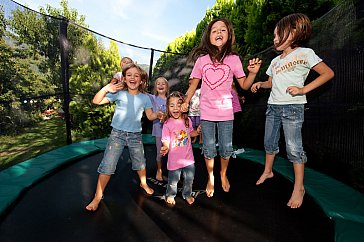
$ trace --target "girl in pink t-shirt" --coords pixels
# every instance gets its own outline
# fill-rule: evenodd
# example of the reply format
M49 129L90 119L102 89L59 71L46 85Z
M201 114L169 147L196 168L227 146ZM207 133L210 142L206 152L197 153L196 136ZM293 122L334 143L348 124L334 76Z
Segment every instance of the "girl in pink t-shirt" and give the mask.
M234 75L240 86L246 90L250 88L261 65L261 61L257 58L250 60L248 68L250 73L246 78L239 56L233 50L235 42L235 37L232 25L227 19L214 19L208 25L201 41L200 45L191 52L190 60L196 61L190 77L190 86L188 90L186 99L182 107L182 111L186 112L191 98L195 91L200 80L202 80L200 95L200 109L203 145L203 149L207 170L209 177L206 188L206 193L208 197L212 197L214 193L214 176L213 172L214 164L214 158L217 154L215 137L216 127L218 132L219 152L221 164L221 170L220 172L222 187L225 192L229 191L230 185L226 175L229 159L233 151L232 143L233 121L234 117L233 113L231 89Z
M165 198L167 204L174 205L175 203L175 197L177 193L177 186L181 173L183 174L184 178L182 196L187 202L188 204L192 204L195 200L192 196L192 186L195 172L194 159L191 141L191 136L193 137L198 136L200 129L194 130L191 122L186 113L181 113L181 105L183 102L183 95L179 92L172 92L167 99L167 115L162 130L162 145L160 152L163 157L168 153L167 170L168 168L168 183Z

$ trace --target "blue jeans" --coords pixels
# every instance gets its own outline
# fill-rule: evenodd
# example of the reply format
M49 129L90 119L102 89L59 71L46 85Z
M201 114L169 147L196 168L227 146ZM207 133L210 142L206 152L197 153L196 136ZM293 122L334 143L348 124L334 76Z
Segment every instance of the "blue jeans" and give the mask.
M195 166L196 165L192 164L191 165L175 170L169 170L168 173L168 181L166 193L165 197L175 197L177 193L177 185L180 178L181 172L183 175L183 179L184 177L182 196L185 199L191 197L192 193L192 188L195 172Z
M97 170L100 174L105 174L110 175L115 174L116 166L123 151L125 146L128 146L133 170L143 170L146 166L146 160L144 154L144 147L142 141L142 136L141 132L129 132L113 129L111 132L104 154L103 158Z
M203 145L203 151L205 159L211 159L217 156L216 143L216 128L217 126L218 133L219 155L225 159L229 159L233 151L232 140L233 124L233 120L223 121L213 121L201 120L202 135Z
M306 163L307 159L306 155L303 149L302 140L302 135L301 131L304 118L304 104L276 105L268 104L266 114L265 134L264 139L265 152L268 154L277 154L279 151L279 147L278 143L280 136L280 129L282 125L284 133L286 145L287 157L291 162L296 163Z

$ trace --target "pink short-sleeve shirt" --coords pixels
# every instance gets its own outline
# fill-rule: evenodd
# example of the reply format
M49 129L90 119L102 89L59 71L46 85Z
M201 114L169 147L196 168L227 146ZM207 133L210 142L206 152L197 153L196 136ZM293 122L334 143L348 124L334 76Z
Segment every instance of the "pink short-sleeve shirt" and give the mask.
M232 103L232 99L231 88L234 76L237 78L241 78L246 76L244 72L240 58L236 55L230 55L226 56L222 63L213 63L209 55L205 55L198 58L190 75L190 79L195 78L202 80L200 98L200 111L202 120L217 121L225 121L234 119Z
M182 168L190 165L194 163L194 159L192 147L191 142L190 134L193 130L192 123L189 118L189 128L185 127L185 123L183 119L179 119L169 118L163 125L161 141L169 143L169 149L167 165L167 170L174 170Z

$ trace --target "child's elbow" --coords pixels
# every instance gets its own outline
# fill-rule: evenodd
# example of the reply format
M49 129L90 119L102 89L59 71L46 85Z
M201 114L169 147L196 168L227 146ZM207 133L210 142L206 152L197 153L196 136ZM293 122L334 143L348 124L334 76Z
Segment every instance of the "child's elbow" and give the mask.
M335 75L334 71L330 69L329 74L329 80L333 79Z

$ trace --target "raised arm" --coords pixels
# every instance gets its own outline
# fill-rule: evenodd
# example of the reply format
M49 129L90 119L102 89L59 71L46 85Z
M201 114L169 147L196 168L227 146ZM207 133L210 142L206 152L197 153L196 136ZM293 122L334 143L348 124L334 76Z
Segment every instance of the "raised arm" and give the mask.
M258 58L254 58L250 60L249 61L248 69L249 73L247 77L237 78L237 80L239 84L242 89L247 90L251 87L258 72L261 66L262 60L261 60Z
M109 101L106 97L106 94L110 92L110 93L114 93L122 89L124 84L115 82L112 79L112 81L97 92L94 97L92 102L95 104L100 105L104 104L109 103Z

